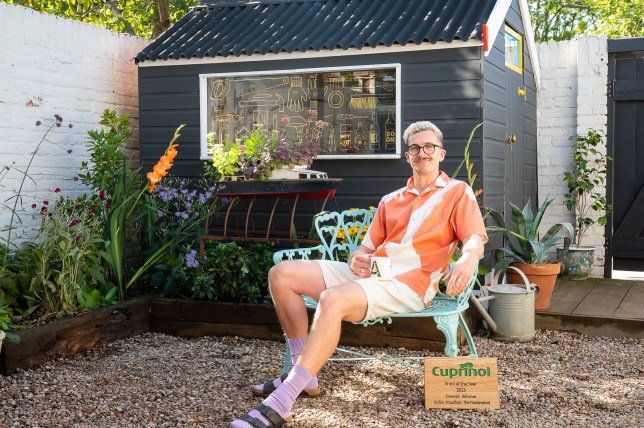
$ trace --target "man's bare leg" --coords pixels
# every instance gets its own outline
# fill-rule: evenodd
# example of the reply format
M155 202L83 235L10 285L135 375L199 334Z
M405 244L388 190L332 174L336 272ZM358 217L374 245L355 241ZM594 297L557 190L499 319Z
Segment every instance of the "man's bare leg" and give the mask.
M303 294L317 300L325 289L325 285L320 266L317 262L305 260L296 260L292 261L284 261L273 267L269 273L269 285L271 294L281 326L288 338L305 337L308 332L308 318L306 308L301 296Z
M301 296L303 294L318 300L321 293L325 288L322 272L318 263L314 261L298 260L296 261L284 261L273 267L269 273L269 283L271 294L281 326L286 334L291 354L291 365L294 366L308 338L308 318L307 311ZM281 376L262 384L253 385L252 390L255 395L267 396L280 386L287 375ZM306 386L302 392L303 396L313 397L319 395L320 391L316 376Z
M362 288L357 284L352 282L325 290L321 295L306 345L296 363L315 376L334 352L340 338L342 321L359 322L364 319L367 309L367 298Z
M341 324L343 320L358 322L364 319L367 309L367 298L361 287L352 282L328 289L320 293L318 306L308 339L301 354L286 380L257 407L241 418L269 424L269 417L289 420L291 409L295 400L302 391L333 353L340 338ZM230 428L247 428L252 427L249 423L241 419L237 419L231 423Z

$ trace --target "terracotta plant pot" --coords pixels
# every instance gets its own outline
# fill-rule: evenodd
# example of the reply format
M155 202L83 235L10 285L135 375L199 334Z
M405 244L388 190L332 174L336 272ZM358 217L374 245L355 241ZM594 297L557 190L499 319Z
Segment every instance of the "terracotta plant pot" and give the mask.
M561 268L560 263L529 264L517 263L512 263L511 266L518 268L525 274L530 282L538 285L540 289L539 294L535 302L535 310L543 310L548 309L556 280ZM506 273L507 282L517 284L524 283L519 274L508 270Z

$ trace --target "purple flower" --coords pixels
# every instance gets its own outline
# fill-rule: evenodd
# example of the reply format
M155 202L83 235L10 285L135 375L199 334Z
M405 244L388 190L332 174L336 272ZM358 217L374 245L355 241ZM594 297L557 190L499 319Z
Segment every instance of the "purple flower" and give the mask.
M191 268L195 268L199 266L199 262L196 259L196 250L192 250L185 255L186 266Z

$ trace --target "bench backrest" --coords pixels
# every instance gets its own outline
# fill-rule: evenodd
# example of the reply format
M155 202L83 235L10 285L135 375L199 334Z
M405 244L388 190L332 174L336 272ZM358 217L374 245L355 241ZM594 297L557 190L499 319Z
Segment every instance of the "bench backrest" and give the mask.
M326 212L316 215L314 221L314 225L319 238L326 254L325 259L345 261L350 253L359 247L361 242L369 227L374 216L376 209L353 209L340 212Z

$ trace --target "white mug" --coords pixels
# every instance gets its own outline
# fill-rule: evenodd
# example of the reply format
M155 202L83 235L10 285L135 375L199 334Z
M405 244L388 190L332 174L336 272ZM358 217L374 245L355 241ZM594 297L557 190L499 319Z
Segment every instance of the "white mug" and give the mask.
M370 269L371 275L383 279L387 279L391 277L391 259L387 257L371 257L370 264L371 262Z

